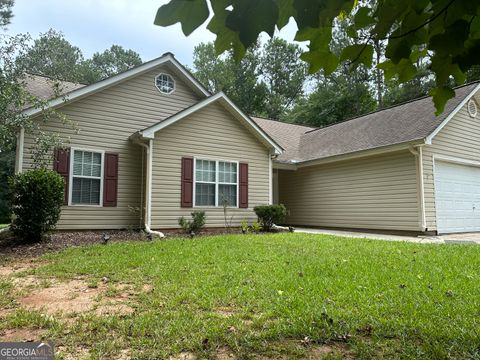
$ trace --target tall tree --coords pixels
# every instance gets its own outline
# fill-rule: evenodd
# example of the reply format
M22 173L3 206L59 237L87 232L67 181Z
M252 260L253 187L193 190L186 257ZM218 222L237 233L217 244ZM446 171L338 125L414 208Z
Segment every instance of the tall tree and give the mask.
M25 68L27 72L50 77L57 80L62 80L76 82L80 81L81 77L80 71L80 65L83 60L83 55L80 49L67 41L62 33L52 29L47 32L42 34L41 33L39 38L34 40L33 46L24 54L17 58L21 67Z
M291 108L295 103L303 94L303 90L307 77L307 68L305 63L299 59L301 52L299 45L289 43L282 39L274 37L264 44L261 54L259 68L261 76L261 80L266 84L267 96L264 112L267 117L275 119L281 119L287 110Z
M264 104L266 97L266 90L264 85L258 81L259 75L259 51L257 46L249 50L244 58L238 62L234 60L231 52L219 57L215 53L213 42L196 46L194 50L194 58L193 60L195 77L212 93L223 91L244 111L248 114L255 115L259 115L263 114Z
M448 99L455 96L450 79L461 85L465 80L465 74L473 65L480 65L480 2L468 0L435 0L413 1L385 0L365 1L349 0L309 1L278 0L274 1L244 0L191 0L187 7L184 0L171 0L159 8L154 23L161 26L168 26L181 21L183 33L187 36L209 19L207 28L216 35L215 46L217 53L233 49L236 60L242 58L246 50L255 43L262 31L273 37L276 29L282 29L292 17L297 28L296 40L309 42L307 51L300 57L310 65L310 72L315 73L322 68L328 76L342 63L372 67L375 41L386 40L385 60L376 66L382 70L387 80L396 75L401 83L411 80L420 70L414 65L418 58L428 59L435 81L435 87L430 91L438 113L442 112ZM339 57L330 48L335 21L349 15L354 15L353 31L347 33L356 43L343 48ZM357 39L359 29L367 29L367 36Z
M249 50L244 57L238 63L233 56L233 51L221 56L216 55L213 43L201 44L195 47L193 64L196 77L212 92L224 91L228 96L248 114L262 116L279 119L283 118L285 114L301 96L307 76L306 66L298 58L300 50L297 45L289 44L285 40L274 38L261 46L257 45Z
M92 58L83 62L80 67L80 72L82 76L82 82L91 83L101 80L125 71L142 64L142 60L139 54L132 50L127 50L118 45L112 45L110 49L107 49L101 53L97 52L93 54Z
M13 18L13 14L12 9L14 5L14 0L0 0L0 27L5 27L11 23L11 19Z

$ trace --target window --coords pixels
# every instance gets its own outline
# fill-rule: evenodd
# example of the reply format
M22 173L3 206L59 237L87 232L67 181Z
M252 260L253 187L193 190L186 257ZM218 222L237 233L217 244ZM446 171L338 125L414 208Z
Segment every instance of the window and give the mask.
M155 85L160 92L166 94L171 94L175 89L175 82L172 76L169 75L164 73L161 73L155 77Z
M73 156L72 167L71 192L70 197L72 205L101 205L102 184L103 180L102 176L103 170L103 153L99 152L79 150L73 149Z
M237 171L238 165L236 162L216 161L196 159L195 164L195 206L223 206L224 203L231 207L237 207L238 189L238 178Z

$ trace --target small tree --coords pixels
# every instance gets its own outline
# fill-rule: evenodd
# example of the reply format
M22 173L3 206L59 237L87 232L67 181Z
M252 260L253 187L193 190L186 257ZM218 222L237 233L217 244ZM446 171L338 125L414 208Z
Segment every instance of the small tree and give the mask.
M262 205L254 207L254 210L264 231L270 231L273 225L281 223L285 220L287 213L286 207L282 204L277 204L273 205Z
M32 170L18 174L11 178L10 185L12 194L11 209L13 216L13 220L11 228L15 236L23 242L36 242L42 240L43 235L54 227L59 220L61 208L64 200L64 182L62 177L54 171L41 168Z
M192 219L193 220L186 220L183 216L178 219L178 222L181 227L184 231L185 233L190 234L194 233L204 227L204 226L206 222L206 215L204 211L194 211L191 213Z

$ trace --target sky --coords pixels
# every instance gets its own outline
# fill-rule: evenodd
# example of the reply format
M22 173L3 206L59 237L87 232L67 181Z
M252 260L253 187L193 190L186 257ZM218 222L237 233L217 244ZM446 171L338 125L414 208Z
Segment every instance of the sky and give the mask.
M197 44L214 40L214 35L203 26L186 38L183 34L179 23L169 27L161 27L153 25L155 14L160 6L168 2L167 0L15 0L15 5L13 9L14 17L7 30L9 34L28 33L35 37L51 28L63 32L68 41L82 50L85 58L91 57L94 52L101 52L114 44L120 45L127 49L131 49L139 53L143 61L147 61L160 56L166 52L172 52L180 62L186 65L192 65L193 49ZM292 42L295 33L294 26L290 22L278 35Z

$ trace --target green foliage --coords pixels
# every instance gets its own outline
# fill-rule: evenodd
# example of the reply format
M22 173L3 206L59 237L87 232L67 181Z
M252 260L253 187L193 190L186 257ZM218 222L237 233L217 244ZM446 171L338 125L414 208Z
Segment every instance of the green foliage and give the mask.
M181 227L184 232L188 234L197 232L203 228L206 222L206 216L205 211L193 211L191 214L192 220L186 220L183 216L178 219L178 223Z
M287 215L287 211L286 207L282 204L276 204L272 205L261 205L254 207L254 210L264 231L270 231L273 225L283 223Z
M247 220L246 219L242 219L240 223L240 225L242 233L246 234L248 233L250 228Z
M35 169L18 174L11 178L10 184L12 196L11 209L13 216L13 220L11 228L16 237L24 242L33 242L40 241L45 233L54 228L60 216L61 207L64 200L64 182L62 177L54 171L45 169Z
M82 77L83 81L89 84L112 76L128 70L143 63L138 53L132 50L127 50L118 45L112 45L111 48L106 50L102 53L97 52L93 54L92 59L87 60L82 63L81 68Z
M91 310L69 318L64 331L53 332L57 343L72 344L73 351L80 345L91 357L117 359L125 356L121 349L135 349L135 357L142 359L182 358L185 353L198 358L227 358L226 346L231 358L302 359L479 359L478 316L480 301L480 247L475 245L447 245L356 239L321 234L280 233L261 235L225 235L204 237L195 241L131 242L117 242L107 246L101 245L74 247L47 255L35 270L35 276L51 279L55 285L68 279L81 279L87 283L105 276L124 293L133 291L134 295L128 297L128 305L135 309L134 314L123 314L121 302L114 302L109 316L95 316ZM3 318L0 327L14 330L13 320L22 309ZM32 327L39 322L23 316L27 321L17 321L17 326ZM48 323L49 335L54 330ZM147 283L152 291L145 290Z
M251 230L256 234L257 234L261 231L262 227L262 225L257 221L253 221L252 225L251 226Z
M94 53L91 59L84 59L81 49L73 45L64 37L63 33L51 29L46 33L40 34L39 38L34 40L33 44L26 53L17 57L18 64L24 68L26 72L46 76L53 79L90 84L101 80L127 70L133 67L140 65L142 61L138 53L131 50L127 50L118 45L113 45L108 49L101 53L98 52Z
M11 23L11 18L12 20L13 14L12 9L14 5L14 0L0 0L0 27L5 27Z
M28 70L24 61L17 60L25 57L31 50L30 46L31 40L30 36L21 34L13 36L3 35L0 39L0 94L0 112L2 116L0 123L0 151L10 151L14 149L17 133L22 126L26 133L34 134L34 146L32 150L32 157L36 166L44 165L44 155L48 152L50 161L52 148L56 146L60 146L62 142L56 134L42 132L40 128L41 124L55 118L65 125L71 125L66 116L52 108L47 108L47 99L42 99L29 93L26 88L25 83L29 80L26 74ZM23 114L22 110L29 107L34 107L40 109L40 115L35 120ZM59 96L62 90L57 81L50 81L52 96Z
M303 90L307 76L307 70L305 64L299 60L301 51L298 45L290 44L283 39L273 38L261 46L257 44L248 50L243 58L238 62L234 60L233 52L229 52L223 56L218 57L215 51L213 43L201 44L194 48L194 58L195 76L212 93L223 91L243 110L248 114L278 119L283 118L287 110L296 103L303 94Z
M359 81L343 76L331 77L318 83L317 87L313 92L303 99L292 109L288 115L289 121L307 126L318 127L329 125L370 112L376 109L376 102L370 89L367 83Z
M41 34L39 38L34 40L33 46L24 54L18 57L17 60L26 71L32 74L37 74L50 77L57 80L62 80L74 82L80 82L82 77L79 71L80 65L84 59L80 48L74 46L67 41L62 33L51 29L48 32Z
M13 175L14 171L15 153L14 149L7 149L0 152L0 184L8 184L8 179ZM0 186L0 223L10 223L10 200L11 196L10 194L10 190L8 186Z
M480 2L467 0L448 0L400 1L396 0L370 1L344 0L314 1L270 0L266 1L250 0L210 0L212 15L207 26L216 36L215 45L216 53L233 50L233 59L240 60L245 54L247 49L256 43L260 33L265 32L272 37L275 30L284 27L291 18L297 27L295 40L308 42L308 49L300 57L310 65L310 72L315 73L322 68L327 76L341 64L348 64L353 70L360 64L371 67L375 44L383 40L386 44L383 62L374 64L384 71L386 80L396 77L402 83L413 79L418 70L415 64L419 57L428 60L435 79L435 88L431 90L437 113L441 113L447 100L453 96L451 78L459 85L465 80L465 75L474 65L480 65ZM155 20L156 24L164 26L180 22L187 35L208 19L207 0L188 0L188 5L202 10L194 16L186 16L187 1L183 0L171 0L159 9ZM346 32L355 44L346 44L339 54L332 51L331 44L336 23L348 17L353 20Z

